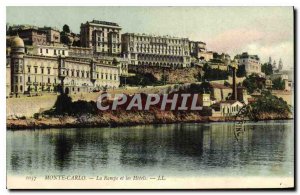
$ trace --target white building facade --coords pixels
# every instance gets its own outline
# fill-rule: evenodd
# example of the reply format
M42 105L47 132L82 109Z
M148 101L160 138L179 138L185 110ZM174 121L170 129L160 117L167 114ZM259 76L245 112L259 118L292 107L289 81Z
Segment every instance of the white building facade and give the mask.
M253 74L254 73L259 75L263 75L265 74L261 72L261 65L260 58L256 55L250 55L246 52L245 52L240 55L235 56L235 57L238 61L238 65L241 66L245 66L246 74L249 75Z
M180 68L185 67L189 67L191 63L190 53L189 46L189 40L186 38L178 38L167 36L156 36L141 34L127 33L122 35L122 49L123 55L129 59L130 65L136 65L140 66L143 65L147 66L168 67Z

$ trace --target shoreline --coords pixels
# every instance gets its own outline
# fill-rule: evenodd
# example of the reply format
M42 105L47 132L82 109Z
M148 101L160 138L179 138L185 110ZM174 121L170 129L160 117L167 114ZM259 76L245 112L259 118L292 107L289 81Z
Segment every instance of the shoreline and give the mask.
M175 118L171 120L158 120L130 121L122 122L124 121L106 120L97 116L93 116L83 121L81 117L65 116L61 117L56 117L33 119L35 118L21 119L6 119L6 130L25 130L30 129L34 130L56 128L63 128L61 129L70 128L97 128L95 127L103 128L107 127L111 128L122 127L129 127L143 125L160 125L164 124L197 123L232 122L239 121L234 119L236 117L229 117L227 118L223 117L219 117L203 116L191 119L183 119L179 120L179 118ZM293 120L293 118L266 118L256 121L252 120L251 121L256 122L260 121L283 120ZM249 122L250 120L244 120Z

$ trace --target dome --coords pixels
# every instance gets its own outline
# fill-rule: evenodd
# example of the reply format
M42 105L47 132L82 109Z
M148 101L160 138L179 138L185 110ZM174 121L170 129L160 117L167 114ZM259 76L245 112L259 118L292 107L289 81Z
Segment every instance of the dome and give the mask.
M15 36L11 41L11 47L24 47L24 42L23 41L19 36Z

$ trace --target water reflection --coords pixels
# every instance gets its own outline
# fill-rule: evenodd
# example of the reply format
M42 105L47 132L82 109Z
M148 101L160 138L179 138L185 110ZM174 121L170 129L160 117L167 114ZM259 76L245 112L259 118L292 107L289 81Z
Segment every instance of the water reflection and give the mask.
M63 129L57 129L34 131L7 131L7 165L9 174L36 174L40 175L60 173L73 173L95 175L99 173L143 173L176 175L194 175L198 176L205 175L289 175L293 175L293 131L291 121L290 122L251 123L247 125L246 130L240 140L236 141L233 134L233 123L193 124L181 124L148 126L113 128Z

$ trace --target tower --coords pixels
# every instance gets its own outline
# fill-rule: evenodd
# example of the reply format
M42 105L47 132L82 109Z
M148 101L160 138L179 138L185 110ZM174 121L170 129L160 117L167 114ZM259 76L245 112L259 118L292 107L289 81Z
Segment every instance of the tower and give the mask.
M277 68L275 59L272 66L273 70L276 70Z
M281 59L280 57L279 63L278 70L281 71L283 67L283 64Z
M24 79L25 81L24 74L24 58L25 48L23 40L17 35L18 36L13 37L11 41L11 92L17 96L19 93L23 93L24 91Z
M236 78L236 74L237 64L237 60L234 60L231 65L232 71L232 80L233 78L232 87L232 94L231 99L233 100L237 100L237 93Z
M270 55L268 64L272 64L272 59Z

